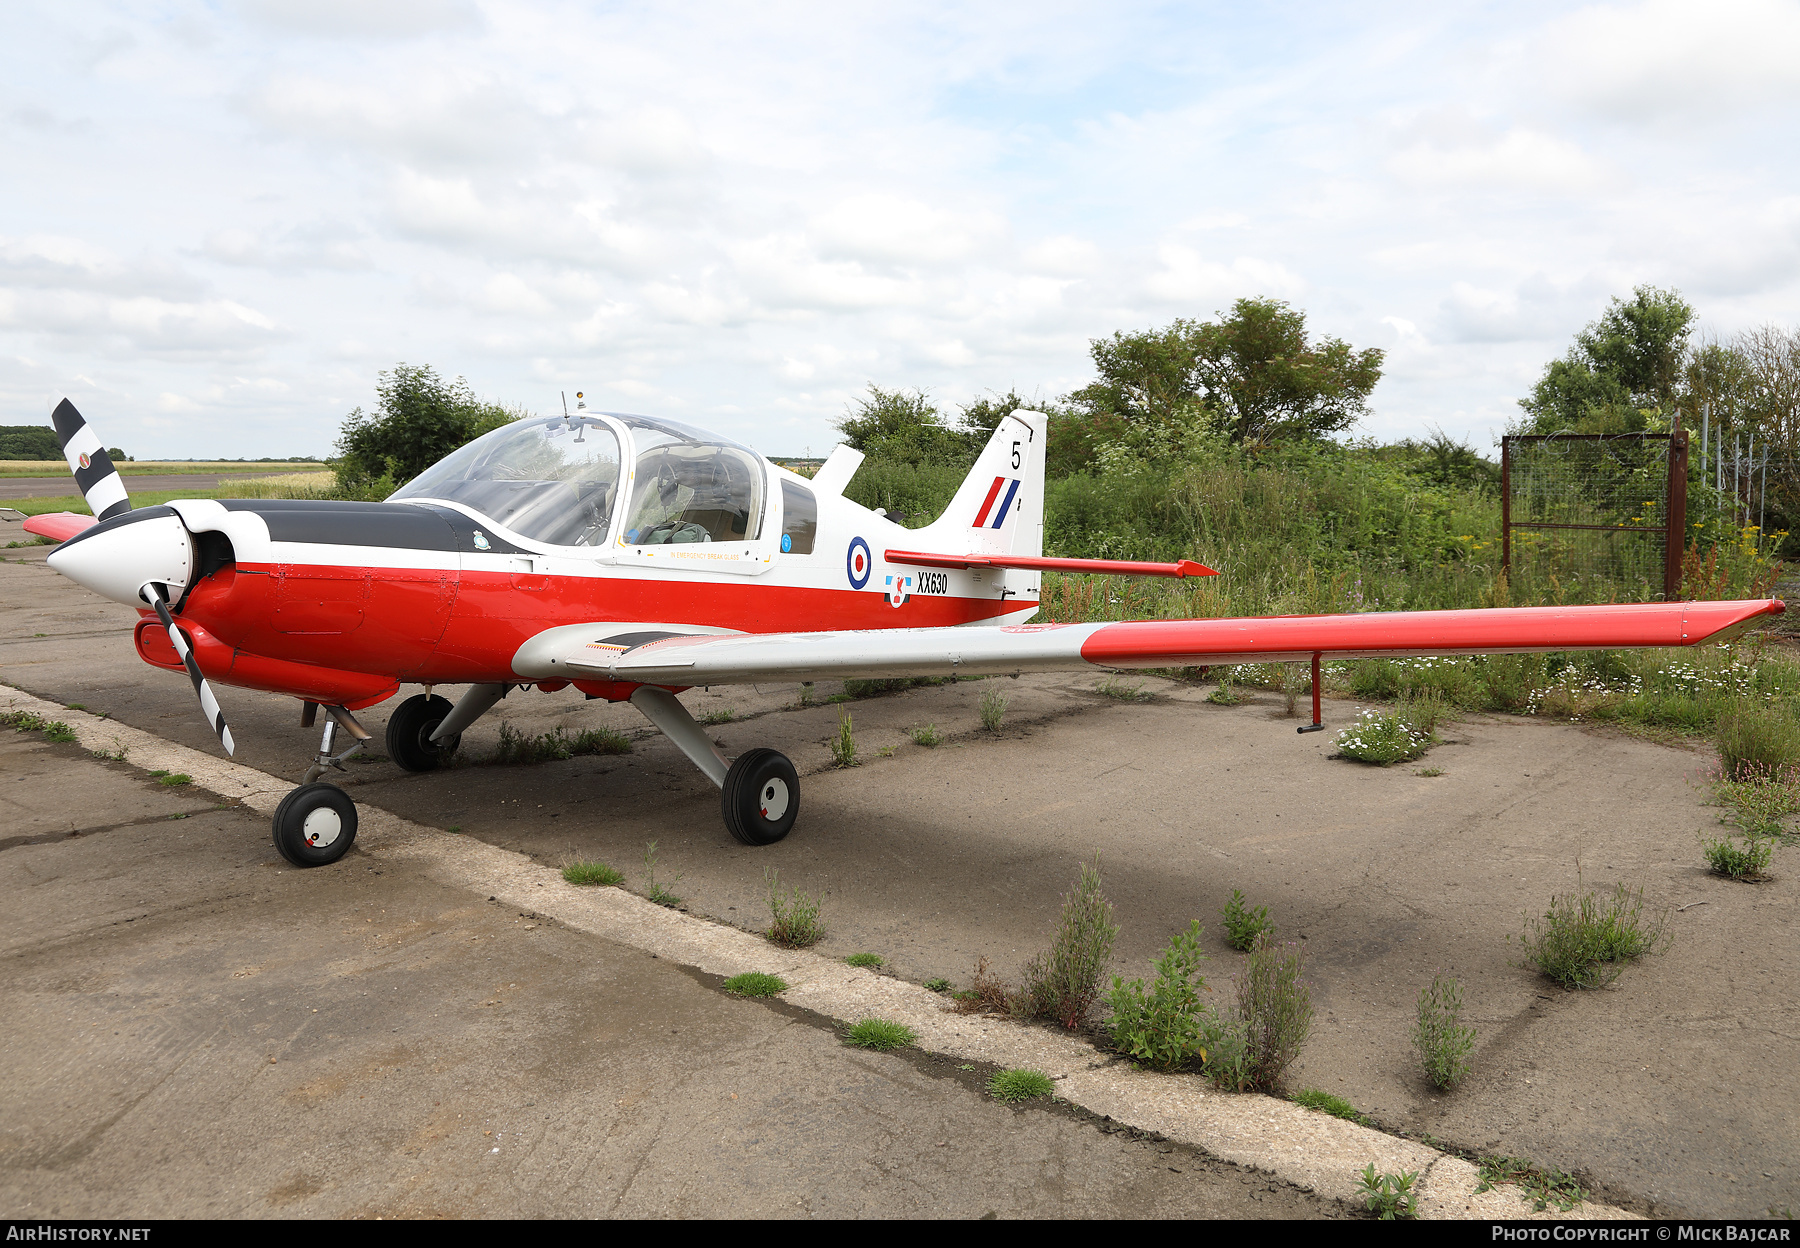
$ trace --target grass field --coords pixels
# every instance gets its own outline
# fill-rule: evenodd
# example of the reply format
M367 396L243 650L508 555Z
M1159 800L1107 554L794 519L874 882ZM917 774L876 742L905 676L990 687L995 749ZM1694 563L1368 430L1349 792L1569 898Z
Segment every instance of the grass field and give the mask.
M176 499L197 498L325 498L335 486L335 473L314 470L229 482L214 488L193 488L169 491L129 491L133 508L162 504ZM67 511L87 515L88 507L80 495L71 494L52 498L35 498L12 500L0 504L33 515Z
M188 474L217 472L223 474L281 472L293 472L299 470L320 471L320 464L301 462L184 461L139 461L114 465L123 476ZM63 461L0 460L0 478L67 476L69 468Z

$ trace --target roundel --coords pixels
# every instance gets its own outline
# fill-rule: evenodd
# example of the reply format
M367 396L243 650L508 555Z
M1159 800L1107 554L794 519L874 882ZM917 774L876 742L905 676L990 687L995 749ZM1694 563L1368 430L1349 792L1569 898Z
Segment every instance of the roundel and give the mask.
M862 537L854 537L850 543L847 554L846 567L849 582L854 589L862 590L868 582L872 571L872 559L868 545Z
M91 465L90 457L85 451L79 455L79 464L82 469L88 469Z

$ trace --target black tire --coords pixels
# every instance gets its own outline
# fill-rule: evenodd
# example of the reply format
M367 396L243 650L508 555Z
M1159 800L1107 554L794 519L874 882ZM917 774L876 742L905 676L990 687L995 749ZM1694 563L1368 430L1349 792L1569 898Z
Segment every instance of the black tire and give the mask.
M454 753L460 743L460 735L437 744L428 739L453 707L446 698L421 694L403 701L391 714L386 731L386 747L390 759L403 769L414 772L432 771Z
M747 845L765 845L775 843L786 836L794 824L799 808L799 790L796 770L787 757L772 749L758 748L747 752L732 764L721 791L722 815L727 828L736 840Z
M316 782L296 788L280 805L273 820L273 841L281 856L294 866L306 868L328 865L343 857L354 843L358 822L355 804L345 792L330 783Z

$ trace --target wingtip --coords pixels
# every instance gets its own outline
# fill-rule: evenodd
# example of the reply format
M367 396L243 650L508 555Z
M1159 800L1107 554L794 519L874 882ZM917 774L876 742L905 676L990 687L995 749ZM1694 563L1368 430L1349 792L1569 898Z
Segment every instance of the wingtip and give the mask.
M1196 561L1183 559L1178 561L1176 576L1182 578L1193 576L1213 576L1220 575L1217 571Z

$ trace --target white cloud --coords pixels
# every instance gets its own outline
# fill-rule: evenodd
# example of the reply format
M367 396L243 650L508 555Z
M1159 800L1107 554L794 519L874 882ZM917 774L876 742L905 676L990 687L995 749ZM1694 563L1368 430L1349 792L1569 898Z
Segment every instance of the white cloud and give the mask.
M468 29L480 25L479 11L466 0L347 0L237 0L233 7L249 18L281 30L319 36L396 38L418 36L443 31Z
M1156 250L1162 269L1149 275L1142 284L1147 294L1160 301L1190 305L1186 315L1206 315L1240 297L1267 296L1294 300L1302 295L1306 285L1300 277L1280 263L1251 256L1239 256L1227 262L1205 258L1197 248L1170 243Z
M1533 42L1529 56L1540 68L1543 83L1568 99L1627 123L1733 112L1757 105L1800 100L1800 6L1789 0L1651 0L1647 3L1588 7L1550 23Z

